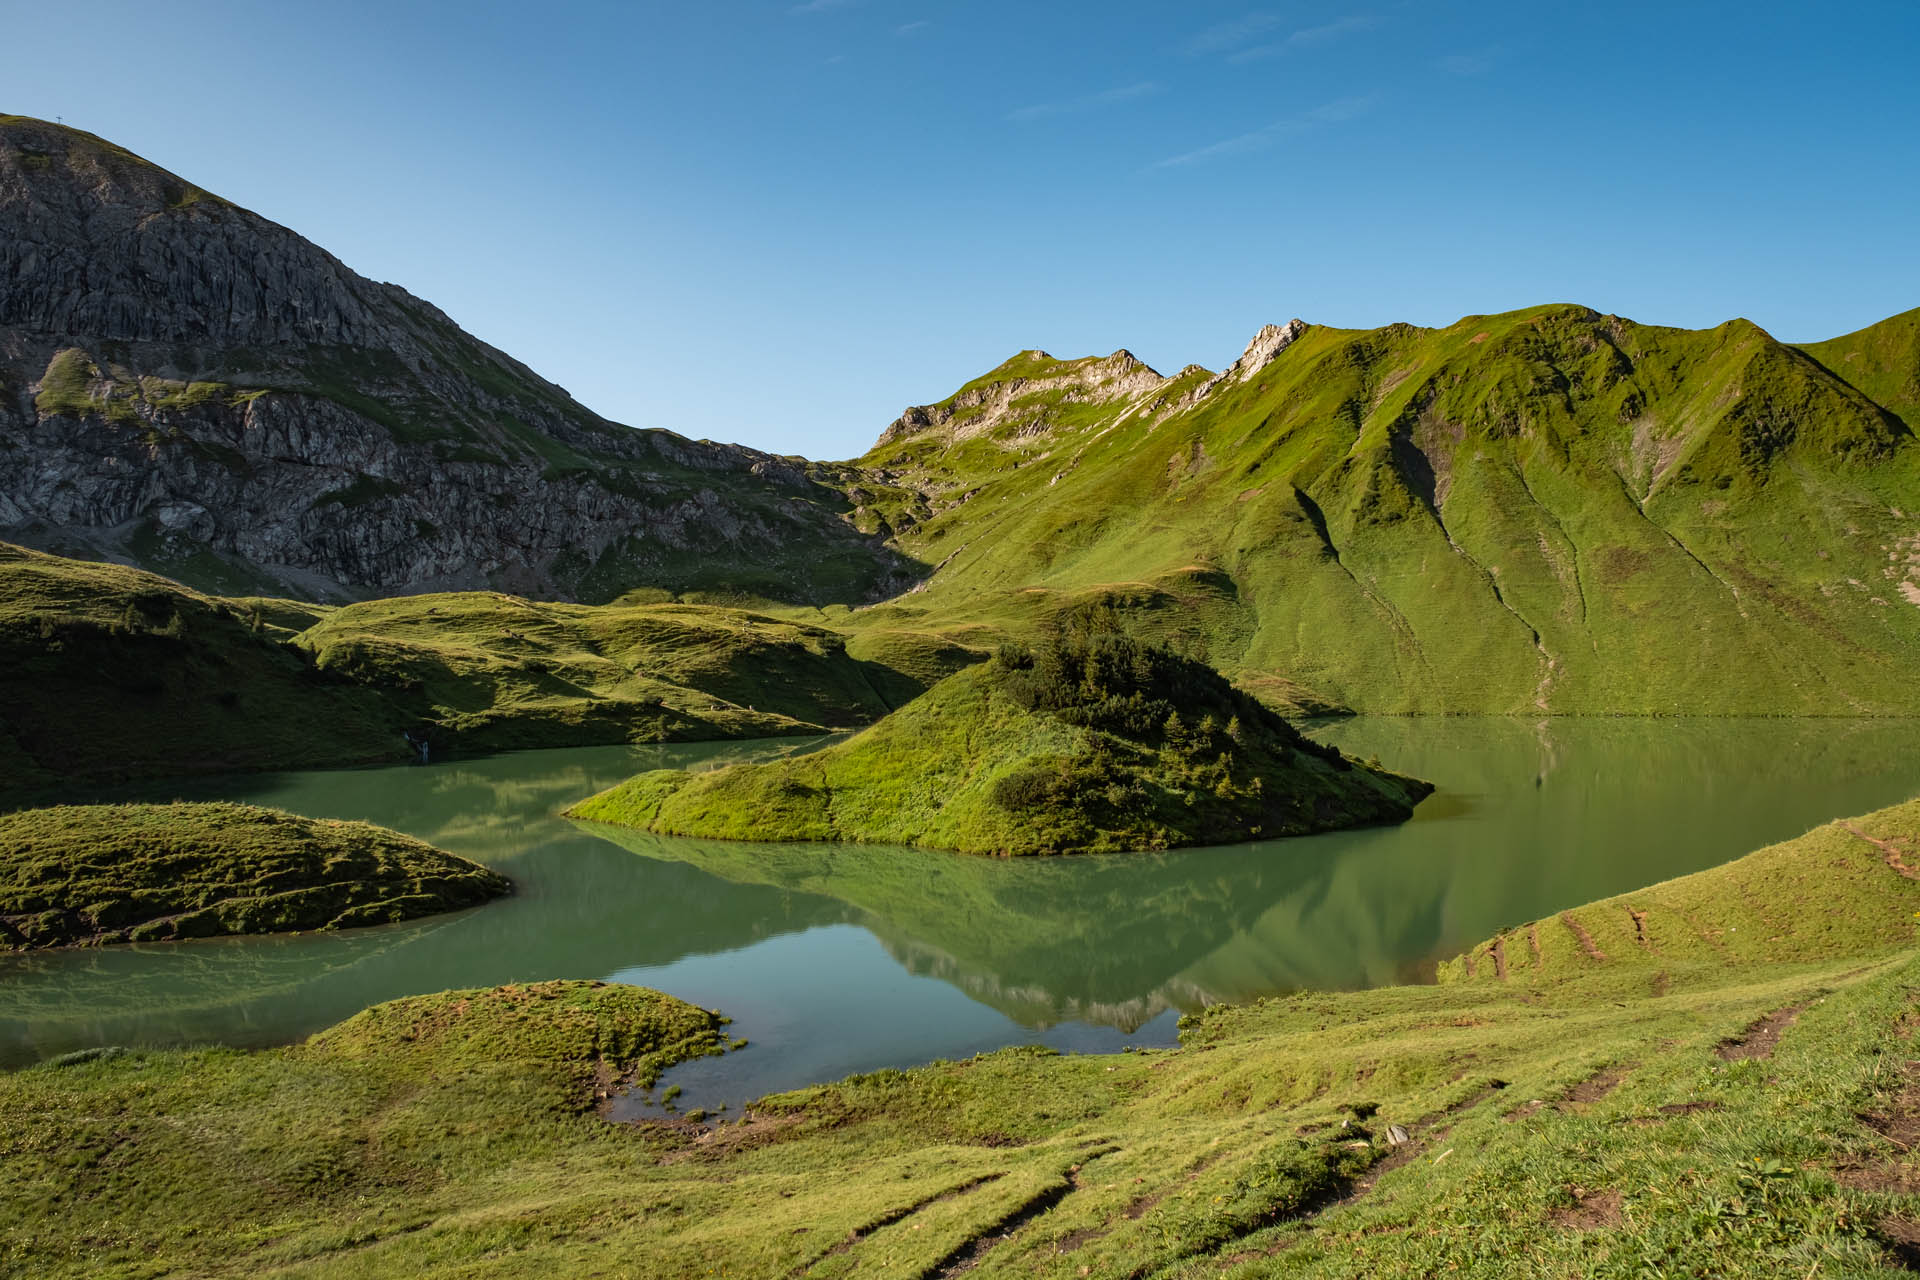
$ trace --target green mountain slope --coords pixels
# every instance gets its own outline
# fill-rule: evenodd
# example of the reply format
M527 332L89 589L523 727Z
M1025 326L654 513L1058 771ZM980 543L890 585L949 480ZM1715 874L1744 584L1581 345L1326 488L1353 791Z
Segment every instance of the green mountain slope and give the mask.
M1701 332L1647 326L1568 305L1466 319L1444 329L1337 330L1298 323L1265 331L1225 375L1192 368L1165 380L1123 352L1103 360L1060 361L1027 351L940 404L906 413L864 459L863 512L936 572L921 591L852 614L845 625L1023 631L1059 611L1108 606L1145 633L1176 639L1240 678L1285 677L1364 712L1852 713L1920 712L1920 449L1896 408L1911 376L1912 315L1803 352L1740 320Z
M651 771L574 807L571 816L674 834L769 841L829 840L919 845L967 853L1008 855L1153 849L1222 843L1405 820L1431 787L1354 761L1311 740L1204 665L1123 636L1052 637L1032 650L1005 648L990 662L963 670L858 736L810 755L698 773Z
M1910 430L1920 429L1920 309L1914 309L1842 337L1801 348L1828 369L1901 418Z

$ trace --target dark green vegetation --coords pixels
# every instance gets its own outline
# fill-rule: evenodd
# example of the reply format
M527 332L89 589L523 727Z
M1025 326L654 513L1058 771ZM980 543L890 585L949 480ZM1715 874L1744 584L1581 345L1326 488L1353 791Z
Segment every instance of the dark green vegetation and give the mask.
M0 792L81 780L352 763L401 757L405 720L374 691L318 671L306 651L283 640L294 617L285 611L206 596L143 572L45 555L0 543L0 765Z
M1911 713L1920 707L1920 457L1912 434L1920 395L1920 311L1802 351L1740 320L1703 332L1648 326L1574 306L1547 306L1427 330L1401 324L1367 332L1305 325L1269 359L1261 349L1217 380L1199 370L1162 380L1126 355L1068 362L1028 351L937 405L909 412L858 465L872 478L865 495L904 551L937 567L924 591L854 613L841 624L1026 633L1047 615L1099 601L1117 610L1138 634L1179 639L1235 679L1287 678L1328 699L1370 712L1813 714Z
M1052 633L1033 646L1005 645L991 662L962 671L856 737L810 755L701 773L651 771L574 807L573 816L672 834L762 840L821 840L905 844L997 855L1153 849L1279 836L1406 819L1429 785L1361 765L1300 735L1286 721L1200 663L1118 634Z
M1023 1050L864 1076L762 1100L745 1114L623 1130L590 1115L595 1086L719 1046L714 1017L645 992L571 986L458 993L383 1006L295 1048L262 1052L111 1052L0 1078L0 1205L7 1268L38 1276L193 1274L380 1275L887 1275L1190 1276L1897 1275L1920 1201L1911 1137L1920 1121L1914 916L1920 905L1920 803L1816 831L1726 866L1510 931L1438 986L1297 997L1215 1009L1190 1021L1180 1050L1086 1058Z
M508 880L484 867L394 831L364 823L312 820L279 811L227 803L94 805L23 810L0 817L0 949L148 942L226 935L342 928L395 922L479 904L512 891Z
M591 607L535 603L485 592L401 598L336 608L275 599L210 597L141 571L47 555L0 543L0 794L87 780L345 764L407 758L407 732L445 751L813 733L875 719L922 687L917 676L851 656L841 635L740 610L666 602ZM932 642L892 646L933 675L973 655Z

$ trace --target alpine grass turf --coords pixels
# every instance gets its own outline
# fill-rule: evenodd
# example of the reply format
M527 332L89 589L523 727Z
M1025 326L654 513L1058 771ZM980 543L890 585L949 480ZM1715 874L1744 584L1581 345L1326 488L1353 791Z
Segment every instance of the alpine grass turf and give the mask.
M224 935L351 927L393 922L476 905L512 891L507 879L480 865L394 831L365 823L309 819L270 809L227 803L178 803L166 805L88 805L23 810L0 816L0 950L169 940Z

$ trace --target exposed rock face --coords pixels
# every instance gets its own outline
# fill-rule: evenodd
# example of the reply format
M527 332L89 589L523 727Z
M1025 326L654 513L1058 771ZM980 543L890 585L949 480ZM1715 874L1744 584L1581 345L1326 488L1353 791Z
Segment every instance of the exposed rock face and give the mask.
M1254 376L1283 351L1307 329L1306 322L1296 317L1283 326L1265 325L1253 338L1240 358L1222 375L1223 379L1245 382Z
M1001 366L1010 376L967 388L941 404L910 407L880 435L879 446L941 428L956 441L999 432L1011 424L1015 436L1038 433L1048 426L1046 409L1063 402L1108 404L1136 400L1160 388L1167 380L1124 348L1107 357L1058 362L1043 351L1024 351ZM1042 409L1034 406L1042 396L1050 402Z
M609 423L404 289L367 280L301 237L88 134L23 117L0 117L0 538L132 560L180 576L226 575L221 585L340 594L494 585L532 594L605 596L634 585L733 586L804 600L861 599L905 584L907 563L846 522L846 497L796 460Z

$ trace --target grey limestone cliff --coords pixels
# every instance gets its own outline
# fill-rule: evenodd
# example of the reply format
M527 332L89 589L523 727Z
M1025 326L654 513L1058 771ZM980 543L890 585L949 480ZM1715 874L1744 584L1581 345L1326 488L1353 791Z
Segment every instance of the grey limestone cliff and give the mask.
M0 115L0 539L139 563L209 587L335 596L491 585L532 595L604 598L636 585L739 589L804 601L861 600L905 584L912 567L849 522L850 503L829 475L800 460L612 424L402 288L365 279L307 240L90 134L37 120Z

